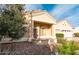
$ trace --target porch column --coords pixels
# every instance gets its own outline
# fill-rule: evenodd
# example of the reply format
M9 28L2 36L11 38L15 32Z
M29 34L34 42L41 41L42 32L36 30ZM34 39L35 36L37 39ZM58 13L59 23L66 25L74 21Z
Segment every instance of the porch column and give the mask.
M56 36L55 25L56 24L52 25L52 36L54 40L54 42L57 42Z
M40 30L39 26L36 27L37 31L36 33L37 35L37 40L40 36Z
M37 38L40 38L40 27L38 27L38 34L37 32L38 36Z
M32 17L32 12L30 12L30 27L29 31L31 31L27 34L30 34L29 39L29 41L33 41L31 40L34 39L33 34L34 36L33 32L34 26L34 22L32 18L33 16Z
M31 39L34 39L34 30L33 32L34 28L34 21L32 21L32 30Z

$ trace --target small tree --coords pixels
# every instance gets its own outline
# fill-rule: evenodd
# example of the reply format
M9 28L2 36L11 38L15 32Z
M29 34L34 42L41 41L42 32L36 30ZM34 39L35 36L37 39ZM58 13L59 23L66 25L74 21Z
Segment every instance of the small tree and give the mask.
M24 10L24 5L18 4L13 4L15 5L10 4L8 5L4 5L2 10L1 8L0 22L0 36L7 36L15 39L19 39L20 37L24 36L25 31L23 26L24 22L25 17L24 19L24 12L23 14Z

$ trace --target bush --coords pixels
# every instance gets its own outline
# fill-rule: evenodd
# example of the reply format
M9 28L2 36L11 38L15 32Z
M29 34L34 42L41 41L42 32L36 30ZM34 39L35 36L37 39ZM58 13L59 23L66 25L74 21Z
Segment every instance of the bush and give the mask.
M0 34L0 40L1 42L2 37Z
M56 33L56 37L59 38L63 38L64 36L64 34L62 33Z
M57 42L60 43L62 43L64 39L64 34L60 33L56 33Z
M62 55L73 55L77 54L78 56L79 52L78 53L79 50L79 43L71 40L72 41L68 41L64 39L64 34L60 33L57 33L56 35L57 41L59 45L58 46L58 53ZM79 37L79 33L75 33L73 34L77 37Z
M79 37L79 33L74 33L75 38L76 37Z
M79 43L72 41L64 41L62 44L61 42L62 46L59 46L58 49L59 54L68 55L72 55L79 54L74 51L79 50Z

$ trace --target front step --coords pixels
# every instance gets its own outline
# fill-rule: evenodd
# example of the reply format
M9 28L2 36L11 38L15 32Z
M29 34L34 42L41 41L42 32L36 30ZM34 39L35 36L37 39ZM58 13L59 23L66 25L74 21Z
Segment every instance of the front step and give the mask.
M51 44L55 41L52 39L39 39L34 41L36 44L45 45Z

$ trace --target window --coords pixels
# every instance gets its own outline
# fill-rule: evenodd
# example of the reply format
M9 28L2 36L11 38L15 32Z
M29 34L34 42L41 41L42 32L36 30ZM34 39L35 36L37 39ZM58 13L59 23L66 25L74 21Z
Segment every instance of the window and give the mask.
M41 35L43 36L48 35L49 32L48 27L42 27L41 30Z
M66 23L64 21L63 25L66 26Z
M62 30L62 32L72 32L69 30Z
M46 35L46 30L47 32L46 28L42 28L41 32L42 30L42 35Z
M62 32L66 32L66 30L62 30Z
M60 31L60 29L56 29L56 31Z

